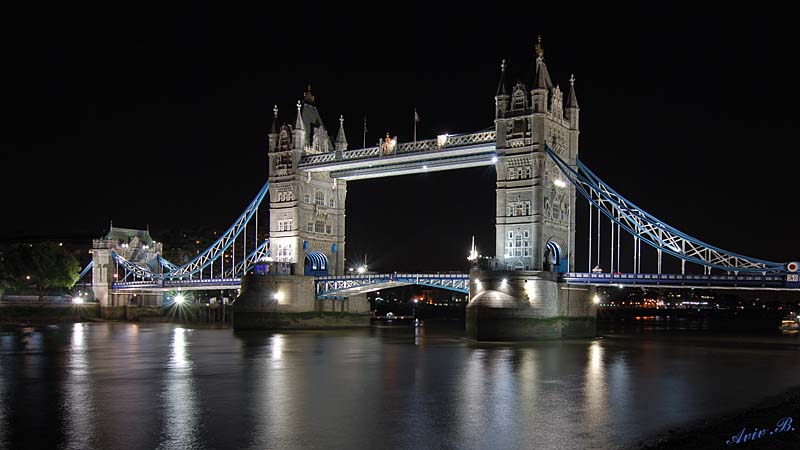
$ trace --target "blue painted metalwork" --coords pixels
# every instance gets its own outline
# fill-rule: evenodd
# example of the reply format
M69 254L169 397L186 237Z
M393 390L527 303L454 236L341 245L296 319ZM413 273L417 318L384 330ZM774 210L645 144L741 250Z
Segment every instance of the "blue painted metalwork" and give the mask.
M371 274L324 277L317 277L315 281L317 299L342 299L350 296L373 291L406 285L418 285L449 290L465 294L469 292L469 274L465 273L449 274L392 273L390 274Z
M84 269L79 273L79 277L77 278L76 282L82 279L93 267L93 261L90 261Z
M757 274L735 275L666 274L620 273L579 273L572 272L562 274L559 279L570 284L607 285L617 285L621 287L652 286L656 285L666 287L719 288L762 288L785 289L794 287L787 277L789 275L775 274L761 275Z
M327 276L329 267L327 256L321 252L314 251L306 254L304 264L304 274L307 276Z
M244 260L237 264L231 272L231 270L227 271L225 276L228 278L242 277L247 273L254 268L257 263L268 260L267 259L270 255L269 245L270 241L267 239L257 246L251 253L246 256Z
M668 225L627 200L607 185L580 161L576 161L578 171L562 159L550 147L545 147L545 151L561 171L587 200L613 222L619 224L622 229L656 249L680 259L700 265L736 273L785 273L786 263L778 263L744 256L715 247L688 235Z
M167 269L167 272L172 271L178 269L177 265L165 259L159 255L158 256L158 261L161 266L166 269Z

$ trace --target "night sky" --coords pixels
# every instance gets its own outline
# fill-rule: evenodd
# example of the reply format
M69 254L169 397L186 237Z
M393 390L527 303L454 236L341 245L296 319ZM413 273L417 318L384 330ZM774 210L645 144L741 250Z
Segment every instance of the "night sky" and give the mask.
M536 36L541 33L550 75L566 92L570 74L574 72L581 113L580 158L620 193L669 224L719 247L768 260L786 261L800 259L797 232L798 105L796 27L791 14L781 10L691 10L658 2L656 9L609 9L605 3L554 9L527 2L528 7L462 2L397 2L378 10L338 3L262 2L260 9L185 5L181 7L132 3L65 6L6 11L3 20L3 130L0 134L2 212L0 239L28 236L86 236L87 242L105 232L111 219L117 227L150 228L156 240L161 230L200 226L226 228L267 180L266 140L275 103L280 109L280 119L294 123L296 102L309 82L327 128L334 134L342 113L351 149L361 147L363 116L367 116L369 146L388 131L403 141L411 140L414 107L420 115L419 139L493 127L493 107L501 59L508 59L511 81L531 81ZM494 171L491 167L348 183L347 252L350 261L367 257L374 270L465 270L470 237L474 235L482 252L494 253ZM585 261L586 210L583 202L579 213L578 261ZM291 10L275 3L299 4Z

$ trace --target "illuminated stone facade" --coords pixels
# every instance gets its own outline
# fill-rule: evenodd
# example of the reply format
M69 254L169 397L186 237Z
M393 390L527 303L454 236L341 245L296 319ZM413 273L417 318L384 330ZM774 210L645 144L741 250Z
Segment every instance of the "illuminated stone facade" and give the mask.
M335 152L340 153L348 147L341 118L339 132L335 142L330 137L322 121L309 87L302 102L297 103L297 115L294 126L285 123L278 127L278 109L274 110L275 115L269 138L269 170L270 246L271 256L275 261L292 263L292 273L297 275L326 273L344 274L346 181L333 179L325 172L303 172L297 168L302 156ZM318 262L320 258L306 258L311 253L324 256L329 266L321 267Z
M546 144L574 167L578 153L578 122L579 110L574 88L574 78L570 78L570 90L565 101L559 85L553 85L545 63L543 50L537 44L536 70L531 90L524 82L519 82L509 91L506 85L506 68L503 62L501 81L496 97L497 188L496 193L496 268L502 270L565 271L574 267L575 225L575 190L543 150Z

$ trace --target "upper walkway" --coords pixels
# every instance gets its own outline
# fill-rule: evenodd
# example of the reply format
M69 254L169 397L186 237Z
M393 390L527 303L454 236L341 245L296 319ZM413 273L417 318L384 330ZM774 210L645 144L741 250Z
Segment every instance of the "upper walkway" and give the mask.
M496 162L495 130L456 135L442 135L434 139L366 148L304 156L300 161L299 168L307 172L330 172L330 177L348 180L365 179L419 173L429 171L438 171L492 165Z

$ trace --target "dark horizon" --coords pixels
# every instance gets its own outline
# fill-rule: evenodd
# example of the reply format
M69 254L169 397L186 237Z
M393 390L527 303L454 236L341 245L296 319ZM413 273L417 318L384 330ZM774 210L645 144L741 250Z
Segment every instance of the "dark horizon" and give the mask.
M9 131L2 137L4 175L0 181L6 208L0 232L3 240L42 236L100 236L112 220L117 227L150 228L153 236L184 227L227 228L267 179L266 138L276 103L281 121L294 122L294 106L309 82L326 127L334 134L342 113L350 149L362 147L362 117L367 116L369 147L388 131L402 142L411 140L414 108L419 112L418 139L434 138L437 134L473 132L493 126L493 107L501 59L508 60L510 81L530 81L536 37L541 34L552 81L565 90L573 72L581 111L581 159L622 195L676 228L726 250L767 260L784 261L800 259L800 248L793 244L800 213L794 208L798 158L790 133L800 124L797 93L786 78L794 73L792 29L780 11L694 11L691 18L679 7L620 9L517 9L461 2L431 5L419 3L402 10L369 11L348 6L306 5L297 12L270 6L233 17L209 7L135 12L114 4L101 11L76 4L48 14L20 10L7 30L17 43L6 56L6 114ZM348 183L346 249L350 262L365 255L377 270L463 270L472 234L483 254L494 254L494 169L478 168ZM586 206L579 199L577 257L585 262Z

